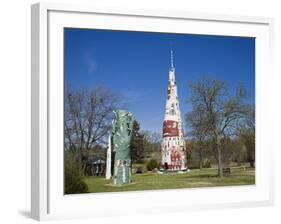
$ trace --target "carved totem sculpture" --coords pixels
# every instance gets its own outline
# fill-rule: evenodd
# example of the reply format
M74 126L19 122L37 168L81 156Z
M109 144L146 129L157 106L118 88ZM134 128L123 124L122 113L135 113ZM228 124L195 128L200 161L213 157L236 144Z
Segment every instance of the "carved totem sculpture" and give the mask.
M130 112L123 110L118 110L115 114L115 118L113 121L112 137L113 145L113 152L115 152L114 167L113 184L118 185L126 184L131 182L131 155L130 148L132 136L133 123L134 119L132 114Z
M187 170L186 149L181 118L181 116L177 91L177 87L175 79L175 68L173 64L173 51L171 51L171 65L169 71L168 94L167 94L165 115L163 125L163 134L161 155L162 159L161 158L161 163L164 170L169 171L182 171Z

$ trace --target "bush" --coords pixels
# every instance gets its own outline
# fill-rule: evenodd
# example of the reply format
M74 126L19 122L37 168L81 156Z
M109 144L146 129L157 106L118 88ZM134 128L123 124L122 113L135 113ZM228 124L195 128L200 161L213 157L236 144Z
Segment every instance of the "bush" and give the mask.
M88 193L88 187L86 183L84 182L83 177L82 178L79 174L79 171L77 167L73 165L67 164L65 166L65 177L64 175L65 181L64 185L65 189L65 194L71 194L84 193Z
M143 173L142 166L138 166L136 169L136 174L140 174Z
M151 158L147 164L147 170L150 171L151 171L156 168L158 169L159 167L159 165L157 161L158 160L152 159Z

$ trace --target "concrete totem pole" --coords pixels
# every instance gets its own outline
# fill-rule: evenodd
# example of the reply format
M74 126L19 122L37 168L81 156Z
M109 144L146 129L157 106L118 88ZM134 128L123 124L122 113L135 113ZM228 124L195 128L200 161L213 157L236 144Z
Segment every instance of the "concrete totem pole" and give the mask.
M186 151L186 147L183 132L179 102L177 91L177 87L175 79L175 68L173 64L173 51L171 51L171 65L169 70L169 74L168 91L166 102L166 108L163 125L163 134L161 155L162 157L161 161L163 169L167 171L182 171L187 170Z
M131 155L130 148L132 136L133 128L133 123L134 119L132 114L130 112L123 110L117 110L115 113L115 118L113 121L112 135L113 147L113 152L115 152L114 167L113 184L118 185L126 184L131 182Z

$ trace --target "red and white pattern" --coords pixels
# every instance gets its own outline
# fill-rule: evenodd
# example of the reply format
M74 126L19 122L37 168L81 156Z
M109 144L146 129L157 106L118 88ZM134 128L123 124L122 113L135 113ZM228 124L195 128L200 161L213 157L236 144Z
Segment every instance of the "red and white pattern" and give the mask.
M169 77L168 90L166 104L166 108L164 120L163 125L163 135L161 155L162 157L161 162L162 166L165 170L172 171L178 171L187 169L186 155L186 150L185 141L183 135L183 131L179 103L177 92L177 88L175 80L175 69L173 65L173 53L171 50L171 66L169 72Z

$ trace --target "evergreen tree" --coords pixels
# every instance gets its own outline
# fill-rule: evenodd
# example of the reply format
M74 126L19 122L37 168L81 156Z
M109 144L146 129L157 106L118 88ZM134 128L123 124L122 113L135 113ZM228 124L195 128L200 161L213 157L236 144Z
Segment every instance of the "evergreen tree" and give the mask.
M133 128L132 140L131 147L131 153L132 163L142 163L144 158L144 136L140 131L140 124L136 121L134 121Z

